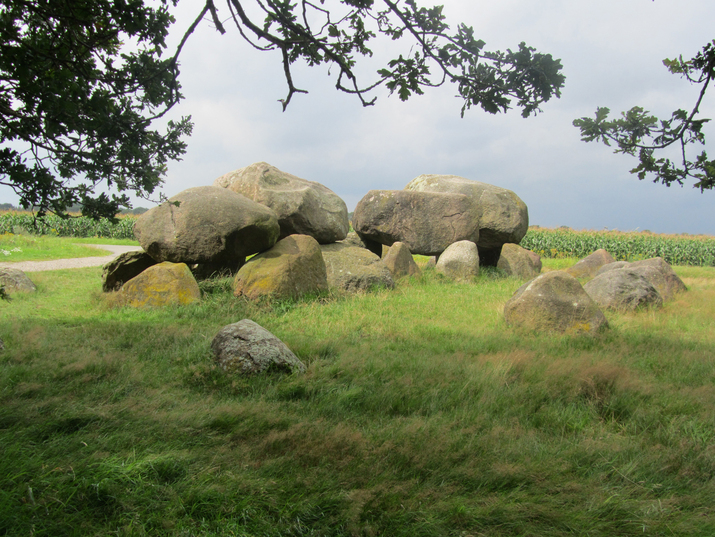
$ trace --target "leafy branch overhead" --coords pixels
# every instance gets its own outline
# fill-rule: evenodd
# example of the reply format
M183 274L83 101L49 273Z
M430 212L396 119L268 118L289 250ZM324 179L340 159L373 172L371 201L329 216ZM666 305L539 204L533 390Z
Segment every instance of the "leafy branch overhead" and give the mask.
M173 18L171 11L179 0L160 0L145 4L144 0L75 0L61 3L48 0L0 0L0 185L10 186L19 196L23 207L34 207L40 215L50 212L62 214L78 202L89 217L112 216L122 207L130 207L128 192L147 198L162 184L168 162L182 158L192 127L190 116L166 123L162 133L153 125L182 99L179 81L180 55L196 28L206 21L222 33L233 25L243 39L261 51L279 51L288 93L282 101L284 111L296 93L308 93L294 82L293 69L296 63L330 66L338 90L355 95L365 107L375 102L377 88L383 86L403 100L451 81L462 100L461 113L475 105L490 113L504 112L513 106L521 109L524 118L538 111L541 104L560 94L564 81L560 62L521 43L516 50L486 52L484 42L475 38L473 29L461 23L453 30L446 24L442 6L420 7L412 0L228 0L218 7L213 0L206 0L175 50L168 54L166 41ZM404 43L404 52L377 70L373 79L363 82L357 75L358 59L371 56L379 36ZM120 193L107 196L108 188Z
M705 145L704 125L711 120L699 117L699 110L710 83L715 75L715 41L708 44L693 58L686 61L681 57L674 60L667 59L662 61L671 73L681 75L691 83L701 86L696 103L689 112L681 109L674 111L669 119L662 120L652 115L641 107L634 107L617 119L609 120L610 109L603 107L597 108L594 118L583 117L572 122L581 130L582 140L587 142L599 141L609 146L616 145L615 152L636 156L640 163L630 171L642 180L651 175L654 182L661 182L669 187L673 182L682 185L688 180L694 180L694 186L702 191L715 188L715 160L709 160L705 149L693 156L688 155L691 145ZM678 155L674 160L658 152L672 146L676 148Z
M248 16L241 0L227 0L230 18L244 39L260 50L280 50L289 93L282 101L285 110L295 93L308 93L294 84L291 66L300 60L311 66L326 64L337 69L336 89L356 95L365 107L375 103L374 90L383 84L403 101L414 95L422 95L425 87L438 87L448 81L455 84L463 101L462 112L477 105L489 113L506 112L514 104L521 109L524 117L536 112L541 104L560 94L565 78L561 73L561 63L547 54L541 54L521 42L517 51L491 52L484 50L485 43L475 38L473 29L461 23L452 32L443 13L443 6L417 7L415 0L381 0L346 0L334 2L330 11L324 7L327 2L314 3L307 0L296 2L273 0L258 3L257 16L253 19ZM377 78L361 84L355 71L358 56L372 56L371 42L381 34L393 40L405 40L410 43L409 52L389 61L387 65L377 71ZM217 10L212 0L207 0L207 10L216 16ZM223 24L216 24L220 31L224 31Z

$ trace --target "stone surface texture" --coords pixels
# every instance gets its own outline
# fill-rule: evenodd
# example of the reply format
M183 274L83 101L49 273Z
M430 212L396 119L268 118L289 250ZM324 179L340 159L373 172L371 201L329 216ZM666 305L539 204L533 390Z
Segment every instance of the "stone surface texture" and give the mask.
M181 262L186 264L211 263L229 266L239 266L247 256L269 249L277 241L280 231L277 215L269 208L232 191L212 186L189 188L140 216L135 224L134 233L144 250L157 261Z
M0 284L4 287L6 294L11 294L17 292L36 292L36 286L23 271L13 268L0 268Z
M154 307L160 307L172 305L186 305L201 301L201 295L198 285L187 265L183 263L162 262L148 268L124 284L119 292L121 303L137 308Z
M497 266L509 275L519 278L526 279L531 279L537 276L541 272L542 266L540 256L516 244L511 243L507 243L502 246L500 257Z
M436 271L455 281L469 282L479 275L480 261L478 249L475 243L467 240L452 243L439 257L435 266Z
M353 215L353 227L367 247L378 255L382 256L382 245L390 246L396 242L403 242L409 249L411 253L430 256L441 254L449 245L462 240L469 240L475 243L479 240L479 210L469 197L463 194L423 192L392 190L370 190L358 203Z
M620 269L628 266L630 263L626 261L614 261L616 262L606 264L599 268L594 276L598 276L606 272L612 270Z
M401 242L395 242L389 249L383 258L383 262L395 279L411 276L420 276L421 270L416 263L407 245Z
M387 267L379 257L370 251L362 247L349 245L341 243L335 243L320 246L326 267L328 286L350 292L365 291L378 287L393 289L395 285L393 277Z
M627 268L642 276L647 280L658 290L664 301L669 301L675 298L678 293L688 290L684 283L677 275L666 261L660 257L647 259L630 263Z
M602 309L609 309L619 311L631 311L644 307L660 307L664 303L660 294L648 280L633 270L623 268L603 272L585 284L584 289Z
M221 369L228 373L235 373L245 375L251 375L263 373L273 370L295 373L306 371L306 367L284 343L270 332L250 319L244 319L238 322L223 327L214 338L211 345L215 360Z
M121 254L108 263L103 266L102 281L103 281L102 288L104 292L116 291L120 289L124 283L139 275L143 271L158 263L144 251L134 251Z
M327 272L319 244L313 237L305 235L292 235L279 241L269 250L253 257L240 268L234 280L234 295L255 299L267 296L278 298L294 297L309 293L317 293L328 289Z
M479 239L477 243L483 263L485 258L495 256L493 262L485 263L491 265L496 264L498 257L498 251L502 244L511 243L518 244L525 235L528 229L529 222L527 206L513 191L489 184L453 175L440 175L428 174L419 176L411 181L404 189L411 191L457 193L469 196L479 208Z
M578 262L564 271L576 278L593 278L602 266L615 262L615 259L604 249L599 249L586 257L578 261Z
M285 172L264 162L259 162L223 175L214 181L214 186L225 188L243 195L270 208L277 213L281 239L293 234L300 234L312 236L321 244L330 243L345 239L349 230L348 212L345 202L335 193L320 183L309 181Z
M541 275L520 287L504 306L504 316L507 324L531 330L572 334L595 334L608 326L606 319L596 302L588 295L576 278L562 271L552 271Z

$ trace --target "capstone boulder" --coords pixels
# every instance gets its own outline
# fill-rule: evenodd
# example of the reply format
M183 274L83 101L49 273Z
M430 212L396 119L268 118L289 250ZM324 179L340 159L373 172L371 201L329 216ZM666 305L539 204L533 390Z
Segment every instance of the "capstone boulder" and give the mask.
M562 271L552 271L541 275L521 286L506 303L504 309L504 317L507 324L529 330L575 334L595 334L608 326L606 319L596 302L588 295L576 278Z
M283 371L287 373L297 373L306 371L306 367L284 343L270 332L250 319L244 319L238 322L228 325L222 328L213 339L211 346L217 365L224 371L228 373L236 373L248 376L273 371Z
M277 215L269 208L232 191L212 186L203 186L185 190L158 206L144 213L138 218L134 228L135 235L142 247L151 257L160 262L167 261L191 264L211 263L232 268L240 265L247 256L267 250L276 243L280 231Z
M266 297L282 298L295 297L305 294L322 292L328 289L327 272L319 244L313 237L305 235L292 235L279 241L270 249L251 258L238 272L234 280L234 295L255 299Z
M367 247L377 255L382 255L382 245L390 246L397 242L402 242L408 247L411 253L430 256L440 254L450 245L461 240L468 240L475 243L479 240L479 209L465 194L442 193L390 190L371 190L358 202L353 215L353 227Z
M508 243L518 244L528 231L528 207L513 191L489 184L453 175L445 175L425 174L413 179L404 189L410 191L456 193L467 195L479 209L479 240L477 241L482 265L496 265L499 257L499 251L502 245Z
M336 194L322 184L306 180L280 170L264 162L259 162L223 175L214 181L214 186L225 188L243 195L272 209L277 214L280 227L280 239L295 234L312 235L321 245L345 239L349 230L348 212L345 202Z

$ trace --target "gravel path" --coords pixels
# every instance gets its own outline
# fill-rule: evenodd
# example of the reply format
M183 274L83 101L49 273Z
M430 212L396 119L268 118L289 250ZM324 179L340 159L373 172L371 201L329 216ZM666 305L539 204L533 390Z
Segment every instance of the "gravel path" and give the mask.
M88 244L87 246L111 252L111 255L100 257L90 257L52 260L48 261L3 262L0 262L0 268L13 268L18 269L24 272L34 272L65 269L101 266L107 263L123 253L130 251L139 251L143 249L138 246L112 245L104 245Z

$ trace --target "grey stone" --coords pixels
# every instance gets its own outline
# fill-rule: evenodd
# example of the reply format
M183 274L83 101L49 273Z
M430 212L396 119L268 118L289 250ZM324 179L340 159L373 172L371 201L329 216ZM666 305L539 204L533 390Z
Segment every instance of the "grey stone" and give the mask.
M345 239L349 229L347 206L339 196L322 184L306 180L280 170L264 162L259 162L223 175L214 181L214 186L226 188L245 196L272 209L277 214L280 227L280 239L295 234L310 235L322 244L330 243Z
M537 276L541 271L542 265L540 256L516 244L511 243L507 243L502 246L500 256L497 267L501 269L507 274L515 277L529 280Z
M188 188L158 206L144 213L138 218L134 228L135 235L144 250L157 261L183 262L189 265L205 263L212 263L224 266L237 266L248 256L267 250L276 243L280 231L277 215L267 207L229 190L211 186Z
M395 279L410 276L419 276L422 272L415 262L413 257L407 245L401 242L396 242L391 246L386 254L383 258L383 262Z
M116 291L120 289L124 283L135 277L148 268L156 264L158 262L145 252L141 251L124 252L108 263L103 266L102 279L103 283L102 287L104 292Z
M458 193L469 196L479 209L479 240L475 241L479 249L482 266L492 266L497 264L500 246L507 243L519 243L528 231L528 209L525 203L512 191L504 188L454 175L445 175L425 174L413 179L404 189L412 191Z
M12 268L0 268L0 285L4 287L6 293L11 294L17 292L36 292L36 286L23 271Z
M599 249L586 257L580 260L575 264L564 271L576 278L593 278L602 266L615 262L615 259L604 249Z
M629 266L630 263L626 261L616 261L612 263L608 263L600 267L596 272L595 276L599 276L605 272L612 270L620 269Z
M586 292L577 279L563 271L552 271L541 275L521 286L506 303L504 309L505 322L510 325L530 330L576 334L595 334L608 326L607 320L596 303Z
M435 268L436 271L455 281L470 281L479 275L480 261L478 249L475 243L467 240L452 243L438 258Z
M151 308L167 306L181 306L199 302L201 298L201 293L196 281L187 265L183 263L162 262L148 268L135 277L126 282L118 292L119 303L138 308Z
M672 300L679 293L687 290L686 286L673 270L671 266L660 257L647 259L630 263L627 268L642 276L647 280L658 290L664 301Z
M216 362L222 370L228 373L236 373L244 375L251 375L263 373L273 370L284 371L288 373L306 372L306 367L284 343L267 330L250 319L244 319L238 322L223 327L213 339L211 346Z
M382 245L390 246L396 242L403 242L409 249L411 253L430 256L441 254L450 244L463 240L469 240L475 243L479 240L479 210L467 195L460 194L404 191L396 190L371 190L357 204L353 217L353 227L368 248L378 255L382 255Z
M279 241L269 250L253 257L240 268L234 280L234 295L255 299L266 296L277 298L294 297L310 293L317 293L328 289L328 284L326 267L319 244L313 237L305 235L292 235Z
M376 287L393 288L395 284L392 276L387 267L379 257L365 248L339 243L321 245L322 255L326 266L328 285L348 292L366 291Z
M584 289L601 308L622 311L632 311L642 307L662 307L663 300L660 294L648 280L633 270L626 268L613 270L605 271L584 285Z

